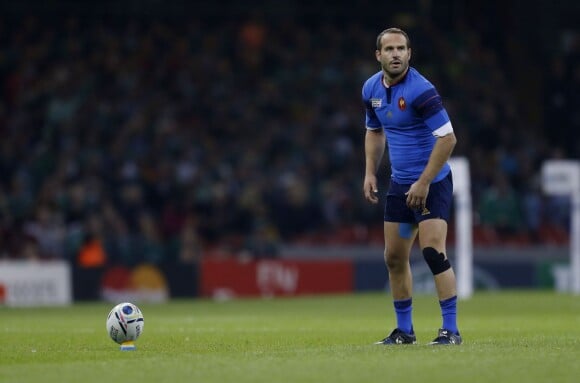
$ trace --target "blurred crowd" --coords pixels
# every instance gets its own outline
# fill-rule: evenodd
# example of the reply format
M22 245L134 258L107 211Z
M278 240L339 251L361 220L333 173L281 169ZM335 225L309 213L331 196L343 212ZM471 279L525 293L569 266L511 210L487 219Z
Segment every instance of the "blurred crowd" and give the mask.
M483 29L460 17L442 27L433 18L405 13L393 16L382 25L328 18L277 17L252 11L242 17L223 18L190 16L172 19L91 16L83 15L0 17L0 258L66 258L88 267L105 263L193 262L204 256L240 254L256 257L276 257L280 244L307 243L313 244L382 242L382 208L367 204L362 196L364 115L359 93L364 80L379 69L374 57L375 37L385 27L397 25L409 31L414 51L412 63L436 85L452 119L458 139L455 155L470 159L477 244L566 242L570 208L568 199L548 197L542 193L538 175L543 161L549 158L577 158L580 151L580 109L576 100L580 81L580 33L553 30L552 51L538 59L538 52L528 52L511 33L503 33L500 19L494 28ZM389 178L386 162L380 179L384 186Z

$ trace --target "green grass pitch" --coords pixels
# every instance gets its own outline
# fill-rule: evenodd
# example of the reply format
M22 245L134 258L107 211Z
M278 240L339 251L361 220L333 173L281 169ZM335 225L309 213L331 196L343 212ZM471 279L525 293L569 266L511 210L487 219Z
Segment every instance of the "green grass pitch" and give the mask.
M476 293L473 299L459 301L459 324L465 341L462 346L440 347L427 346L441 323L438 305L434 296L414 296L414 323L419 345L389 347L373 345L393 328L395 322L390 298L383 293L302 297L277 299L249 299L220 302L201 300L173 301L166 304L139 304L145 316L144 333L136 343L137 351L124 352L107 337L104 321L113 304L103 303L76 304L65 308L0 308L0 383L36 382L130 382L134 383L165 382L350 382L445 382L492 383L580 382L580 296L542 291L505 291L490 293Z

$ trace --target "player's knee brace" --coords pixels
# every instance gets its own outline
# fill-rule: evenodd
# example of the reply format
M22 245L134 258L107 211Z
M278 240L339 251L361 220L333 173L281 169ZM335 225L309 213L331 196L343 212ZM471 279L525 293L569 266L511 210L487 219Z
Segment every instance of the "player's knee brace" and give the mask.
M451 268L449 260L445 258L444 253L440 253L432 247L425 247L422 251L424 258L432 273L435 275L439 274Z

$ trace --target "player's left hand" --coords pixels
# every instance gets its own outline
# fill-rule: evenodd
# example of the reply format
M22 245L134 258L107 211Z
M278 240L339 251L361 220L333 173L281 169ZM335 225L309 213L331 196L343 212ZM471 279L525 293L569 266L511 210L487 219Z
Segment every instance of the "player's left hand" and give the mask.
M417 181L412 184L407 192L405 193L407 197L406 202L408 207L414 210L423 210L426 205L426 201L429 190L430 184Z

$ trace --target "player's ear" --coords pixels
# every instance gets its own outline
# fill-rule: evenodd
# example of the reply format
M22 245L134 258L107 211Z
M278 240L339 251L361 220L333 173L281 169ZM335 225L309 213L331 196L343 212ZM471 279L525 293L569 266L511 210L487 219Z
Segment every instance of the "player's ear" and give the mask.
M376 60L380 62L380 51L378 50L375 51Z
M409 61L411 58L412 54L412 50L409 46L408 50L409 54Z

